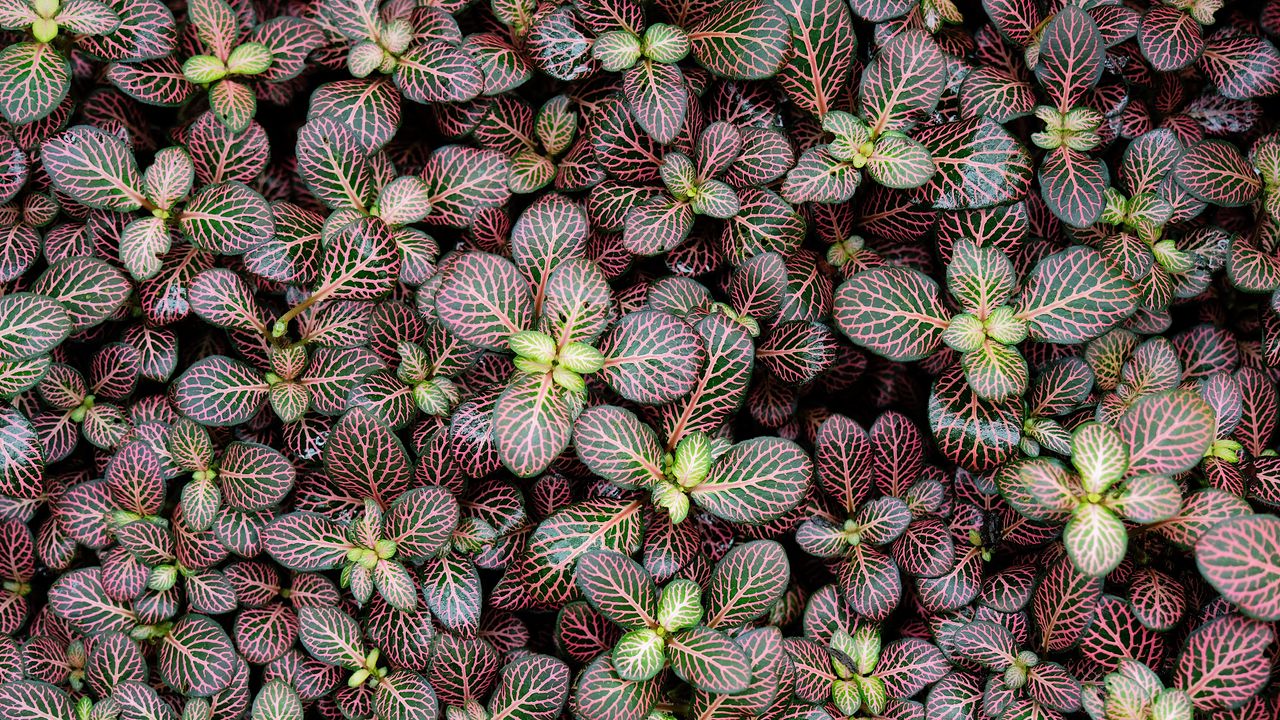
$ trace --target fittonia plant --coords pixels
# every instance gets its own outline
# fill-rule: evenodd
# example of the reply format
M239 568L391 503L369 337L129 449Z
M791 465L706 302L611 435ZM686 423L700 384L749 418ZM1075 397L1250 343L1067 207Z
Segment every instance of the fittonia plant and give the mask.
M860 115L835 110L821 117L822 129L833 136L832 142L807 149L790 171L783 186L783 196L791 202L841 203L850 199L861 183L864 171L876 182L886 187L904 189L921 187L932 178L936 168L929 149L906 134L938 103L943 90L946 72L944 55L928 35L920 31L905 31L884 45L863 72L859 92Z
M926 359L945 344L960 355L960 363L970 387L980 398L997 401L1024 394L1030 377L1027 362L1017 347L1025 340L1046 343L1075 344L1094 338L1128 317L1135 309L1135 288L1097 252L1080 246L1044 258L1020 281L1012 263L1001 251L964 241L956 243L947 274L947 287L961 312L948 314L936 283L923 273L904 267L875 268L854 275L837 289L834 314L836 325L851 341L890 359L902 361Z
M1209 449L1213 440L1214 415L1211 406L1187 390L1145 396L1116 421L1115 427L1095 422L1082 424L1072 433L1070 457L1074 473L1056 459L1029 460L1007 468L996 477L1003 494L1015 508L1033 520L1054 525L1063 523L1063 539L1068 555L1081 572L1092 577L1105 576L1125 559L1129 531L1122 520L1147 525L1167 520L1178 513L1183 494L1173 477L1194 467ZM1158 430L1152 426L1158 415L1163 426Z
M267 80L278 82L290 80L305 69L307 56L323 44L323 33L316 25L300 18L280 17L248 28L230 4L222 0L194 0L187 8L189 21L204 52L188 57L182 65L182 75L188 82L207 89L210 108L228 129L237 134L245 130L256 114L258 97L252 81Z

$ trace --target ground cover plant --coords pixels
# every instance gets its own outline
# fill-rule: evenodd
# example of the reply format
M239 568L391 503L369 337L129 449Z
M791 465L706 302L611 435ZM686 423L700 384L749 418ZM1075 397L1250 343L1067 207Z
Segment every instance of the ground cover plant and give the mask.
M1280 49L1280 0L0 0L0 718L16 720L1280 720Z

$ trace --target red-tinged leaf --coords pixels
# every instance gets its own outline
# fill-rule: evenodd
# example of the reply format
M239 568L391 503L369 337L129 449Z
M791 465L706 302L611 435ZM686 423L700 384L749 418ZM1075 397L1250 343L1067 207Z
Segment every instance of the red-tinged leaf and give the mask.
M909 698L941 679L950 669L949 664L939 649L931 643L917 638L904 638L887 643L882 649L874 674L885 683L886 694L893 698Z
M224 268L214 268L200 273L191 284L188 291L192 310L206 322L219 327L261 333L267 332L267 326L263 318L264 314L253 295L252 291L238 274Z
M675 443L687 433L698 431L711 432L720 426L743 402L751 377L751 371L754 361L754 346L750 336L740 324L717 313L706 316L698 322L695 328L703 340L707 351L707 360L694 387L687 396L660 408L657 426L660 436L666 435L669 444Z
M853 548L839 568L842 596L852 611L873 620L885 619L900 602L902 591L902 581L900 572L892 558L869 544L861 544Z
M468 227L479 211L503 205L511 196L507 181L511 170L510 160L504 155L495 151L475 149L456 145L450 145L434 149L421 174L430 187L430 202L433 210L429 220L456 227Z
M1199 58L1205 46L1201 26L1184 10L1170 6L1152 6L1143 17L1137 35L1138 44L1144 56L1157 71L1170 72L1184 68Z
M756 80L769 78L776 74L786 58L791 46L791 39L788 23L781 10L773 3L762 0L733 0L719 5L716 12L710 13L688 31L691 54L703 67L720 76L740 80Z
M1033 268L1025 282L1018 304L1018 317L1027 321L1031 338L1041 342L1069 344L1081 342L1099 336L1132 314L1136 307L1136 288L1096 251L1082 247L1075 247L1044 259Z
M1205 140L1189 147L1178 162L1173 173L1178 185L1199 200L1225 207L1234 207L1248 204L1259 194L1262 184L1256 171L1234 145L1220 140Z
M266 400L268 385L260 374L244 363L222 356L212 356L193 363L173 384L172 398L178 410L195 421L207 426L220 427L238 425L248 421L261 407Z
M1068 6L1052 17L1040 38L1039 62L1036 67L1037 78L1059 111L1065 113L1080 104L1086 93L1098 83L1102 73L1105 50L1101 35L1092 17L1077 6Z
M312 512L294 512L278 518L261 531L263 546L275 561L287 568L301 572L314 572L336 568L346 561L346 553L351 546L346 537L344 528L328 517Z
M735 546L717 563L707 587L705 625L714 628L733 628L753 621L766 614L782 598L790 579L790 569L784 549L778 543L767 540L759 540Z
M645 59L623 74L623 89L630 112L642 129L658 143L667 144L673 141L683 125L688 108L688 96L683 75L676 65L655 62Z
M931 179L915 192L936 209L951 210L987 208L1023 198L1029 189L1033 172L1031 159L1025 148L1003 127L987 118L977 117L970 119L930 126L915 132L915 137L929 152L936 169Z
M64 691L56 686L35 680L23 679L0 684L0 702L6 709L6 716L14 720L59 720L76 716L72 698Z
M371 166L352 129L330 114L311 118L298 132L296 152L299 176L317 198L333 209L364 209L374 200L375 194Z
M181 64L170 55L156 59L139 62L114 62L107 66L106 78L128 96L146 104L162 106L176 106L187 100L197 91L197 87L184 77Z
M93 127L84 125L71 128L45 144L42 150L42 160L46 171L57 188L77 201L89 207L127 212L140 208L144 200L141 191L141 176L132 152L119 137Z
M257 105L257 96L253 88L246 84L225 79L210 85L209 100L210 108L221 122L230 130L235 133L243 132L252 121L256 113Z
M919 360L929 356L938 348L949 321L948 314L942 304L938 285L926 275L906 268L883 267L865 271L853 276L837 289L833 316L837 327L853 342L889 359L899 361Z
M460 102L472 99L484 91L484 76L474 58L463 48L446 42L428 41L413 45L409 50L400 56L393 76L396 85L407 99L421 103Z
M638 311L624 316L600 339L599 348L606 358L601 377L623 397L634 402L652 405L670 402L687 394L693 389L703 369L707 357L702 337L687 322L668 313L649 311Z
M579 560L575 572L576 584L588 601L602 614L624 628L642 628L654 625L658 604L657 590L652 579L644 569L629 557L613 551L600 550L588 553Z
M311 656L324 663L352 670L358 669L363 665L365 654L360 628L354 620L340 610L330 607L304 607L299 610L299 636L303 645Z
M211 113L204 113L189 127L184 142L194 166L196 178L203 184L213 184L231 181L251 184L265 168L270 157L270 149L265 130L258 123L252 123L243 133L233 134Z
M1229 519L1213 527L1200 538L1195 547L1197 565L1202 575L1229 601L1247 615L1270 623L1280 617L1280 600L1274 591L1280 581L1280 569L1274 561L1275 549L1280 547L1280 519L1270 515L1253 515Z
M978 67L971 71L964 81L960 93L961 108L965 117L988 117L996 122L1003 123L1030 114L1036 105L1035 89L1030 83L1016 79L1003 69L988 67Z
M192 244L201 249L221 254L241 254L270 239L274 233L274 221L271 207L261 195L247 186L237 182L206 186L194 194L184 207L178 219L179 228Z
M522 477L530 477L541 473L568 446L573 429L572 409L565 391L556 384L550 373L536 375L522 374L514 379L498 400L494 409L494 439L500 457L509 470Z
M974 621L963 625L948 633L944 637L945 642L954 648L953 652L958 655L994 672L1001 672L1014 662L1017 651L1015 639L1010 631L1002 625L987 621Z
M1106 205L1104 193L1110 182L1109 172L1103 161L1072 149L1064 145L1048 153L1042 160L1039 171L1042 198L1054 214L1068 224L1077 227L1087 227L1097 221Z
M71 77L71 64L52 44L36 42L19 42L6 46L0 55L0 115L15 126L43 119L54 111L69 93Z
M742 692L749 686L752 677L750 661L740 646L724 634L700 625L675 634L668 639L665 650L674 673L695 687L708 692L731 694Z
M863 72L860 99L863 117L869 123L873 139L890 130L907 131L935 107L942 93L946 76L946 57L928 34L921 30L909 30L898 35L884 45Z
M1212 620L1195 630L1188 638L1175 668L1173 678L1174 686L1187 693L1198 710L1205 711L1237 707L1245 703L1264 687L1269 676L1268 665L1257 661L1274 639L1274 632L1267 624L1233 615L1227 615Z
M575 424L574 444L579 458L592 472L624 488L648 488L663 477L662 458L663 449L652 429L645 425L630 411L614 406L597 406L585 410L578 418Z
M52 298L61 303L71 322L71 332L75 333L96 326L114 314L127 302L132 290L132 285L123 273L100 258L83 256L66 258L51 265L30 288L32 292Z
M324 117L331 118L351 130L358 145L364 153L373 153L380 149L393 137L401 116L401 97L395 86L386 79L347 79L324 84L315 90L308 105L307 121Z
M311 22L297 18L283 16L272 18L255 26L246 36L245 41L262 44L271 52L272 61L268 68L256 77L265 82L277 83L294 78L305 69L308 56L315 50L325 44L324 34L318 26Z
M325 244L320 266L316 294L331 300L378 300L391 292L397 282L401 265L400 253L387 225L376 218L363 218L342 228Z
M190 20L200 40L211 53L224 61L235 46L239 35L237 18L231 6L223 0L192 0L189 8Z
M1011 458L1017 452L1022 426L1021 399L1016 397L997 402L982 399L968 386L963 373L957 368L945 372L936 383L930 396L928 408L930 426L941 452L954 462L973 471L980 472L991 469Z
M295 469L282 454L265 445L235 441L224 450L218 473L218 479L222 487L224 499L229 506L247 512L251 512L268 509L281 503L293 487L295 475Z
M1044 651L1059 651L1075 646L1094 620L1102 594L1102 578L1091 578L1078 571L1068 558L1063 557L1051 565L1037 589L1032 601L1031 611L1039 630L1039 648Z
M209 697L227 687L233 681L238 656L230 639L217 623L204 615L186 615L177 621L160 645L158 655L160 675L170 687L179 693L192 697Z
M49 297L27 293L18 293L0 297L0 326L3 330L0 334L0 360L14 361L23 360L48 352L62 343L71 332L71 321L61 304Z
M373 497L385 505L400 495L409 485L412 479L411 463L402 443L389 427L364 408L356 407L347 411L332 428L325 445L325 465L328 476L341 488L357 497Z
M94 634L110 632L127 632L134 627L137 617L128 605L111 599L103 586L102 569L94 567L70 571L60 576L51 586L48 592L49 607L52 612L76 629L87 634Z
M708 512L731 522L761 524L780 517L801 501L807 491L812 475L813 465L807 454L795 442L773 437L761 437L738 443L717 459L706 479L691 491L690 498Z
M559 715L569 694L570 671L563 661L546 655L528 654L507 664L502 670L498 686L490 700L488 707L493 720L554 720Z
M1201 65L1205 73L1218 89L1219 93L1226 98L1239 99L1259 98L1280 92L1280 53L1271 41L1263 37L1219 31L1212 36L1204 48Z
M435 720L438 716L438 701L432 685L418 674L405 670L398 670L387 676L378 686L374 694L374 706L376 717L388 720Z
M915 3L910 0L856 0L850 4L854 11L859 17L871 22L878 23L902 17L916 7Z
M644 720L660 696L660 684L652 680L639 682L622 680L617 675L612 663L611 653L602 653L579 675L574 696L574 713L584 720Z
M587 552L599 548L614 550L629 555L639 550L642 539L642 510L646 504L638 501L596 499L577 503L544 520L530 537L523 578L532 597L540 602L563 602L573 594L572 572L578 558Z
M499 256L471 251L449 266L436 297L436 312L452 333L469 343L493 351L505 351L508 336L527 328L532 323L533 305L528 284L511 262Z
M1116 430L1129 446L1129 475L1174 475L1196 466L1213 441L1215 418L1212 408L1196 394L1188 391L1169 391L1140 398L1116 422Z
M695 215L689 203L673 199L664 194L655 194L646 201L635 206L625 214L625 228L622 241L625 248L633 254L645 256L659 255L675 248L686 240L693 226Z

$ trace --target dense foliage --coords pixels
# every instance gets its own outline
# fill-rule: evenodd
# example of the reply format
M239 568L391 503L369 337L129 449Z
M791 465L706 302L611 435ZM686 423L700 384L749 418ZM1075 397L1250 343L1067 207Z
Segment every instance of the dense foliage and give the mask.
M7 720L844 720L1277 720L1280 716L1280 390L1280 0L488 0L0 0L0 716Z

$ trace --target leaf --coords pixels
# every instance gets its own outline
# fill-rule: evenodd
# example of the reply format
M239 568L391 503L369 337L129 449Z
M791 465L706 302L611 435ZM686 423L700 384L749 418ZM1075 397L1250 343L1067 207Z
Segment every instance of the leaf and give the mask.
M1271 41L1259 36L1218 31L1212 35L1205 46L1201 60L1201 67L1223 97L1240 100L1270 95L1280 92L1280 74L1276 71L1280 62L1280 53Z
M383 536L395 542L397 558L415 560L435 556L445 547L458 525L460 513L457 501L447 490L433 486L412 488L400 495L388 506L384 520Z
M360 629L354 620L341 611L330 607L304 607L299 609L299 638L310 655L321 662L355 671L364 664L365 655Z
M6 715L14 720L58 720L75 717L75 708L71 698L65 691L51 684L34 680L17 680L0 684L0 702L6 709Z
M1196 466L1211 444L1216 423L1212 408L1196 394L1188 391L1169 391L1140 397L1115 423L1116 429L1130 448L1129 475L1155 474L1160 475L1174 475Z
M227 687L234 678L238 656L230 639L218 624L206 616L193 614L181 617L160 644L158 655L160 674L167 684L179 693L191 697L209 697Z
M278 518L261 531L263 547L278 563L287 568L302 572L313 572L336 568L346 561L346 554L351 545L347 540L343 527L326 516L313 512L293 512Z
M1099 336L1132 314L1136 307L1136 288L1095 250L1077 246L1048 257L1038 263L1028 275L1018 302L1018 317L1026 321L1031 338L1041 342L1066 344L1077 343Z
M657 611L657 592L653 580L643 568L629 557L614 551L598 550L583 555L578 561L575 572L576 584L586 598L600 613L625 629L646 628L654 624Z
M269 240L275 231L272 209L263 196L237 181L213 185L209 185L196 192L186 204L179 216L178 224L187 239L198 248L221 254L241 254Z
M65 258L54 263L31 285L30 292L52 298L61 303L71 323L71 332L76 333L98 325L113 315L128 302L133 286L124 274L101 258L84 256Z
M642 537L641 510L646 504L636 501L595 499L576 503L544 520L530 538L526 559L529 573L526 577L530 594L541 602L564 602L572 593L572 571L578 557L596 548L610 549L629 555L639 549Z
M48 592L49 608L58 617L64 620L75 629L88 634L95 634L111 632L128 632L136 625L137 617L127 605L111 598L103 586L103 572L101 568L92 567L69 571L58 577L52 584Z
M308 106L307 121L329 117L351 131L362 153L374 153L390 141L399 125L401 114L401 97L396 87L386 79L348 79L323 84L313 92Z
M316 198L333 209L365 209L374 200L375 192L370 164L353 130L333 117L321 116L312 118L298 131L296 151L298 174Z
M1275 561L1275 549L1280 547L1280 518L1270 515L1251 515L1232 518L1218 524L1201 536L1195 547L1196 561L1202 575L1229 601L1238 607L1247 615L1262 621L1273 622L1280 618L1280 599L1274 591L1280 581L1280 568Z
M946 74L946 58L931 37L922 30L909 30L899 34L883 45L864 71L860 91L860 103L863 117L870 125L873 138L879 138L884 132L892 130L907 131L935 107L942 93Z
M430 219L456 227L469 227L479 211L503 205L511 196L507 181L511 171L511 161L502 153L453 145L434 149L421 175L431 189L430 203L433 209Z
M1053 16L1041 34L1039 61L1036 67L1036 76L1059 112L1065 113L1080 104L1086 93L1097 84L1102 74L1105 50L1100 32L1092 17L1078 6L1068 6Z
M826 146L816 146L805 151L787 174L782 187L783 198L793 203L809 202L831 204L847 201L853 196L862 179L862 172L848 163L841 162L832 155Z
M172 397L177 409L200 424L213 427L224 427L242 424L252 418L266 400L268 386L264 378L246 364L230 358L214 355L193 363L173 384Z
M1040 165L1039 178L1041 186L1041 197L1049 208L1059 219L1074 227L1088 227L1098 220L1105 206L1105 191L1110 182L1108 169L1103 161L1064 145L1046 154Z
M568 696L570 677L569 667L560 660L546 655L528 654L507 664L502 670L498 685L488 704L491 720L554 720L559 714Z
M866 166L868 174L879 184L896 189L907 189L919 187L928 182L936 170L933 160L926 148L917 141L897 133L886 133L875 144L875 149Z
M422 103L462 102L474 98L484 90L484 77L474 58L464 49L449 43L433 40L414 44L405 52L399 56L393 77L396 85L407 99Z
M790 569L784 549L778 543L767 540L758 540L733 547L717 564L711 576L707 592L705 625L714 628L731 628L753 621L766 614L783 596L790 580Z
M931 278L914 270L894 267L882 267L858 273L842 284L836 291L833 315L837 328L853 342L889 359L899 361L919 360L929 356L939 347L949 320L942 305L938 286Z
M358 497L373 497L385 505L396 498L408 488L412 478L411 464L405 448L393 431L365 408L353 407L344 414L333 427L325 444L324 457L326 473L341 488Z
M565 391L554 382L551 373L534 375L522 373L514 379L497 401L494 410L494 439L500 457L510 471L522 477L531 477L544 471L568 445L573 431L573 419L570 404Z
M62 305L50 298L29 293L17 293L0 297L0 360L12 361L23 360L51 351L70 335L71 323Z
M1264 687L1269 676L1267 665L1256 661L1274 640L1273 630L1265 623L1232 615L1225 615L1212 620L1195 630L1188 638L1174 670L1172 685L1188 693L1197 710L1206 711L1241 706Z
M606 357L601 377L623 397L634 402L650 405L667 403L686 395L694 388L704 367L707 356L702 338L693 327L680 318L664 312L638 311L623 316L599 339L598 348Z
M964 468L979 472L992 469L1016 454L1022 433L1022 411L1020 398L1015 397L999 401L989 401L980 397L970 389L963 375L957 368L944 373L935 384L928 403L929 422L936 442L944 455Z
M1249 204L1259 193L1263 185L1255 170L1232 144L1218 140L1204 140L1188 148L1174 168L1173 175L1178 185L1199 200L1226 207L1235 207Z
M70 88L72 71L70 62L51 44L35 42L17 42L9 45L0 52L0 114L13 125L22 125L42 119L51 114L65 99Z
M386 224L379 219L369 217L347 224L326 242L320 264L318 284L316 292L331 300L377 300L391 292L399 278L401 259L399 250Z
M718 5L718 12L711 13L688 31L691 54L702 66L717 75L736 80L756 80L769 78L778 72L791 46L789 26L781 11L773 3L762 0L734 0Z
M575 711L582 720L644 720L659 697L660 685L652 681L633 682L620 679L614 669L610 653L602 653L579 674L575 694Z
M870 619L880 620L886 618L900 602L902 591L902 581L899 569L891 558L869 544L860 544L854 548L847 558L847 562L840 567L842 596L851 610Z
M759 437L736 444L716 460L707 478L690 492L691 499L708 512L731 522L761 524L780 517L800 502L807 490L812 475L813 465L807 454L794 442L774 437Z
M637 123L656 141L663 144L672 143L684 123L689 101L682 74L678 66L655 62L645 59L623 74L623 90L630 110Z
M127 212L139 209L144 201L141 191L141 177L132 152L117 136L90 126L76 126L64 132L45 144L42 149L42 160L45 170L57 188L77 201L89 207Z
M1068 554L1076 568L1088 577L1102 577L1114 570L1124 558L1127 546L1127 533L1122 522L1109 509L1093 503L1084 503L1077 507L1064 529L1063 540Z
M1143 55L1157 71L1171 72L1191 65L1201 55L1205 46L1202 29L1187 11L1170 6L1150 7L1143 16L1136 40Z
M750 662L743 650L732 640L720 632L701 626L696 626L675 634L667 640L666 652L672 668L677 675L695 687L709 692L732 694L743 691L749 686L752 676Z
M929 152L936 169L931 179L916 191L936 209L955 210L987 208L1021 199L1029 191L1033 169L1031 159L1025 148L1002 126L983 116L969 119L929 126L918 130L914 136Z
M594 473L623 488L648 488L663 477L662 458L663 450L653 430L642 422L631 412L622 408L608 405L588 408L578 418L575 424L573 442L580 460Z

